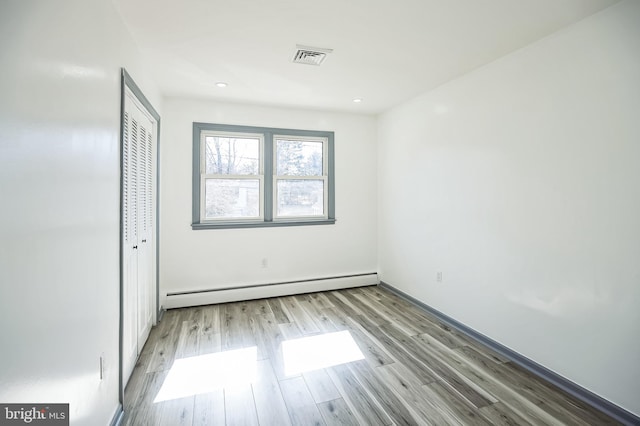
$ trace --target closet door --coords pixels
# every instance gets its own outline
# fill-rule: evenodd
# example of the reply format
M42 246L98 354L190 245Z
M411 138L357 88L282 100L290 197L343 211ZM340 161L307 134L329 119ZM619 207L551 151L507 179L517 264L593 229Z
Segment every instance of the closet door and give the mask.
M156 257L154 240L155 232L155 169L156 147L155 122L135 98L128 88L125 92L125 110L123 119L122 180L122 245L123 287L122 291L123 303L123 383L126 384L133 370L137 358L147 339L154 320L155 278L155 261Z
M138 354L142 349L150 332L153 321L153 293L155 269L155 260L153 238L154 234L153 229L155 209L154 196L154 176L153 123L146 116L142 115L138 122L139 135L138 140L138 174L137 178L138 200L138 250L137 287L137 326Z
M137 232L138 226L137 214L138 206L137 175L138 162L137 153L137 120L131 109L131 102L127 96L125 100L125 111L123 121L122 179L122 257L123 276L122 291L123 313L122 345L123 361L123 384L127 382L135 365L138 351L137 332L137 325L134 319L137 317L137 290L138 258L137 254L138 238Z

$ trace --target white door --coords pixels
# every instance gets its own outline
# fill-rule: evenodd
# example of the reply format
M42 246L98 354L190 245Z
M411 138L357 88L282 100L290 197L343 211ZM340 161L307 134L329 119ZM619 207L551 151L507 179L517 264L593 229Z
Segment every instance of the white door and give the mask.
M155 277L155 246L154 242L155 230L155 163L157 142L155 132L156 122L130 91L125 89L125 110L123 120L122 194L123 246L123 383L126 384L135 365L136 360L146 341L154 321Z
M137 314L138 353L140 352L149 335L153 321L153 310L155 266L154 221L155 210L154 177L155 152L154 150L153 121L144 115L141 115L138 122L139 136L138 142L139 150L138 161L138 241Z

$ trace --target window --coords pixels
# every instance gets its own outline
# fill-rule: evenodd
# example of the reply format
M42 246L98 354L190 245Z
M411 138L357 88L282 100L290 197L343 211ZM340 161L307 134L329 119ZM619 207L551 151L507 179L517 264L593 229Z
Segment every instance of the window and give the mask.
M193 123L193 229L305 225L335 223L334 184L333 132L266 128L202 123Z
M201 138L201 186L202 212L201 219L208 220L262 219L263 189L263 168L260 160L263 149L263 137L259 134L249 134L217 132L203 132Z

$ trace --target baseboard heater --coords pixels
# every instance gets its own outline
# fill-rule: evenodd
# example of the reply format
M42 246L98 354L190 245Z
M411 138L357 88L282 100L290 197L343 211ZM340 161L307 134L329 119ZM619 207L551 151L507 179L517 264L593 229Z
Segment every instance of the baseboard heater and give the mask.
M232 286L209 289L167 293L163 309L169 309L212 304L290 295L373 285L380 283L376 272L347 275L327 277L311 278L293 281L263 283L245 286Z

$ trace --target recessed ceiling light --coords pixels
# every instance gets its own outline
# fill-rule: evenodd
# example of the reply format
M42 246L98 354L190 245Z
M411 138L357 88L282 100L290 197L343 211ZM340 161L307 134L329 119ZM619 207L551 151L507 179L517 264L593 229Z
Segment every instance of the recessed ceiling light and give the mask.
M360 103L364 100L361 98L354 98L353 101L355 103Z
M215 86L222 88L226 87L229 85L225 82L218 82L214 84L217 85Z

